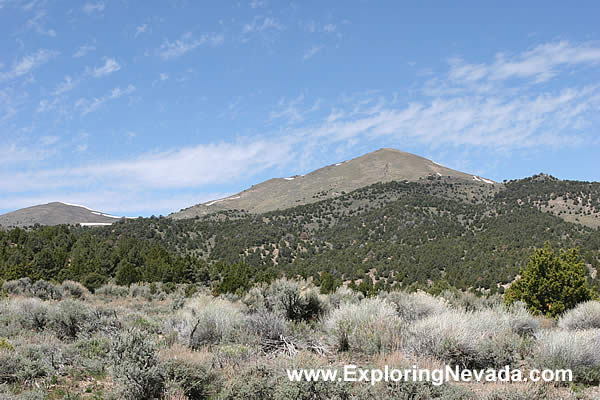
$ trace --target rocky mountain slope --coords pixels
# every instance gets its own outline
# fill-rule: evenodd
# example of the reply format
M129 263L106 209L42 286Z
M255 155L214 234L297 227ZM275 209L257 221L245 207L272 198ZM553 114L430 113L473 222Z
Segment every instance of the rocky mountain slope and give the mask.
M110 225L121 218L93 210L83 206L59 202L51 202L51 203L24 208L15 211L0 215L0 226L9 227L23 227L32 226L36 224L43 225L57 225L64 224L73 225L78 224L85 226Z
M380 182L403 181L415 181L428 178L438 178L451 179L471 183L475 185L498 185L493 181L445 167L425 158L395 149L384 148L351 160L323 167L307 174L283 178L276 178L265 181L239 193L226 198L211 201L193 206L170 215L174 219L191 218L225 210L242 210L252 213L261 213L288 208L336 197L348 192Z

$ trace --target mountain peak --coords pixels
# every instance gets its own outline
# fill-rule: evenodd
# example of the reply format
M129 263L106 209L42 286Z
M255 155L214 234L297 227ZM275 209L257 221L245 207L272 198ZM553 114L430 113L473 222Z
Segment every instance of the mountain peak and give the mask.
M173 219L189 218L209 214L217 211L237 209L255 213L260 213L293 207L299 205L313 203L380 182L399 181L416 181L429 177L444 177L476 184L495 184L492 181L448 168L425 158L393 148L383 148L349 160L340 162L320 168L306 174L280 178L274 178L255 185L235 195L193 206L170 215Z
M55 201L45 204L28 207L4 214L0 216L0 226L5 226L9 227L16 226L21 227L32 226L36 224L45 225L51 225L68 224L73 225L80 224L84 226L109 225L123 217L120 217L95 211L85 206L76 204Z

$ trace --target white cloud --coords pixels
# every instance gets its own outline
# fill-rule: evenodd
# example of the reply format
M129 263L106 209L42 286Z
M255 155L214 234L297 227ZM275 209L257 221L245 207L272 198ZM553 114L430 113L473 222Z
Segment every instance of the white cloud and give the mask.
M63 81L57 84L55 89L52 93L52 95L57 96L70 91L76 86L77 82L73 80L70 76L66 76Z
M27 74L49 61L52 58L58 55L58 52L45 49L41 49L33 53L24 57L13 64L12 68L6 72L0 72L0 80L4 80L13 79Z
M574 45L566 41L542 44L520 54L513 56L502 53L497 54L493 63L487 64L466 64L460 59L450 59L449 79L458 82L476 82L485 79L492 82L505 80L513 78L526 79L531 79L533 83L543 83L560 73L560 69L564 67L573 67L579 65L595 65L600 63L600 48L596 45L589 43Z
M132 94L135 90L135 86L130 84L124 89L117 87L113 89L107 94L99 98L95 98L91 100L81 98L75 103L75 108L81 111L81 115L85 115L91 112L95 111L102 105L108 101L114 100L126 95Z
M323 26L323 31L328 33L332 33L336 32L336 25L334 24L327 24Z
M85 44L85 45L80 46L76 52L73 55L74 58L78 58L82 57L86 55L90 52L96 50L96 46L92 45Z
M307 60L311 58L315 55L320 51L322 50L324 46L320 45L314 45L308 49L304 51L303 58L305 60Z
M178 39L173 42L166 40L163 43L157 51L157 53L162 59L167 60L181 56L198 47L207 44L213 46L220 46L224 41L224 34L204 34L198 38L194 38L191 32L187 32Z
M28 98L28 94L22 91L18 91L13 88L9 87L0 88L0 124L5 122L12 118L17 114L19 107L25 103Z
M250 7L255 9L258 8L266 7L267 6L267 2L264 0L252 0L250 3Z
M571 72L570 66L586 67L597 64L593 45L564 45L560 42L541 46L513 57L497 57L489 62L470 63L457 59L451 60L449 67L435 82L441 89L433 91L431 81L422 87L419 96L404 104L384 98L380 93L371 92L345 97L327 109L319 102L307 101L305 93L293 99L282 99L268 115L270 121L284 120L288 124L253 140L231 143L209 143L141 154L132 157L44 170L27 169L17 172L0 169L0 192L9 194L31 191L57 190L85 193L85 187L103 187L116 192L124 188L135 192L151 190L163 193L173 188L196 188L211 184L218 184L257 174L269 168L303 165L316 154L338 147L359 145L366 147L375 142L418 143L432 149L487 151L491 154L506 151L589 145L598 142L588 124L597 121L600 107L600 85L577 86L562 78ZM77 109L83 114L90 113L106 102L133 92L135 88L131 85L124 89L116 88L99 98L78 101ZM26 159L29 155L23 148L5 147L0 147L0 161ZM525 68L517 76L514 67L505 69L500 67L518 62L539 67ZM511 79L497 76L520 77L536 84L511 86ZM572 59L568 64L556 62L563 58L554 53L558 47L564 49ZM551 62L529 62L533 54L551 54ZM510 71L510 75L498 75L498 71ZM488 85L493 85L493 90L484 91ZM191 201L181 206L199 202Z
M306 107L303 107L305 96L302 94L293 99L287 100L285 98L281 98L275 110L271 111L269 115L269 121L284 119L287 123L289 125L303 121L309 114L319 110L321 101L317 100L310 108Z
M271 17L256 16L251 23L244 25L242 32L245 34L252 33L261 32L267 30L281 30L285 27L275 18Z
M34 29L37 33L45 36L54 37L56 36L56 31L53 29L46 29L44 26L43 21L46 17L46 13L43 9L36 12L35 16L27 21L26 26L29 29Z
M142 34L150 32L149 31L149 27L147 24L143 24L141 25L136 27L136 31L134 35L135 38Z
M13 143L2 143L0 146L0 165L18 164L41 160L47 157L50 151L41 149L37 147L31 146L23 147ZM17 181L12 184L16 185ZM18 186L14 187L18 190ZM0 182L0 188L2 185Z
M313 20L309 20L308 22L301 22L300 25L305 32L312 33L318 33L335 34L341 40L342 36L338 29L338 25L331 23L327 23L322 25Z
M117 160L71 168L62 168L31 172L9 173L0 171L0 191L16 193L35 190L84 187L104 183L112 187L119 186L129 190L183 188L197 187L211 183L224 183L245 175L253 175L268 168L289 162L293 154L289 143L281 142L275 147L270 141L258 140L251 143L224 143L192 146L155 153L147 153L128 160ZM263 157L268 153L270 157Z
M82 8L82 10L85 14L90 15L97 13L101 13L105 8L105 6L104 2L99 1L101 2L91 3L89 2L85 4Z
M43 146L49 146L55 144L59 141L60 138L58 136L54 136L50 135L52 136L43 136L40 141Z
M47 99L42 99L39 103L38 108L35 110L38 112L48 112L53 110L57 107L58 103L58 99L52 99L54 100L50 101Z
M121 67L115 59L111 58L105 58L105 64L101 67L95 67L92 72L92 75L97 78L103 77L111 74L121 69Z
M166 73L160 73L159 77L161 81L164 81L169 79L169 75Z

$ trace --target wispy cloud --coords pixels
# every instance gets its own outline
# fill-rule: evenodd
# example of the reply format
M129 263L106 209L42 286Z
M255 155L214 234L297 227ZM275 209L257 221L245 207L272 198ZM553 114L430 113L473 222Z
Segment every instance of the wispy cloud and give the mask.
M99 67L95 67L91 72L92 76L98 78L106 76L112 74L112 73L120 70L121 68L120 64L116 60L112 58L106 58L103 66Z
M105 9L105 5L104 2L100 1L101 2L96 2L94 3L88 2L82 7L82 11L86 14L88 15L92 15L97 13L101 13Z
M57 100L56 98L51 100L45 99L40 100L39 104L36 110L37 112L42 113L51 111L55 109L58 105L58 98Z
M187 32L178 39L173 42L166 39L157 51L157 54L164 60L166 60L179 57L193 50L202 45L220 46L224 41L224 34L205 34L195 39L191 32Z
M305 60L309 60L310 59L314 56L320 51L322 50L324 46L320 45L314 45L308 49L304 51L303 55L303 59Z
M8 192L18 192L48 188L65 188L91 185L89 183L108 182L118 182L117 187L140 190L148 188L164 189L182 187L196 187L211 183L222 183L245 175L257 173L271 167L288 162L294 153L289 143L282 142L274 147L270 141L257 140L249 143L223 143L193 146L154 153L147 153L130 160L117 160L71 168L63 168L34 172L8 173L0 172L0 190ZM267 151L270 157L262 157ZM23 179L30 179L25 184Z
M143 24L136 27L136 31L134 35L135 38L142 34L148 33L150 29L148 25L149 24Z
M598 64L596 53L600 48L592 44L567 44L563 42L554 42L535 47L521 54L497 56L490 60L474 62L454 59L437 78L425 77L418 83L418 95L404 103L376 92L367 92L343 98L325 105L304 93L294 98L283 98L270 110L265 110L269 122L277 122L277 128L256 138L237 142L217 142L174 148L164 151L139 153L135 156L92 163L82 163L64 168L12 171L0 169L0 192L7 193L6 199L21 197L27 191L60 190L64 193L85 193L86 187L104 187L108 191L118 192L124 188L135 191L153 190L162 193L174 188L200 188L204 185L217 184L255 175L268 169L301 165L316 154L342 147L352 148L358 143L365 148L379 142L420 144L430 151L445 148L450 152L486 150L488 154L517 151L587 145L597 139L588 124L597 121L600 107L600 84L579 85L563 78L577 68L587 68ZM78 100L76 109L83 115L96 110L105 103L132 93L136 88L131 85L123 89L116 88L99 98ZM28 156L23 149L0 145L0 159L17 160ZM569 60L560 54L559 48L564 51ZM519 85L514 84L514 79L522 80ZM191 201L181 206L199 202Z
M28 94L10 87L6 87L4 88L0 88L0 125L6 122L17 115L19 109L26 101L28 97Z
M336 32L337 28L335 24L332 24L330 23L323 26L323 32L332 33Z
M251 33L262 32L268 30L281 30L285 27L276 18L270 17L256 16L251 23L245 24L241 32L245 34Z
M89 53L96 50L96 47L93 45L86 44L81 46L80 46L76 52L73 55L74 58L78 58L83 57Z
M0 71L0 80L4 80L13 79L27 74L44 64L54 57L60 54L56 51L41 49L33 53L26 56L15 62L10 70L5 72Z
M530 79L535 83L542 83L556 76L562 68L583 65L595 65L600 63L600 48L596 45L589 43L574 45L567 41L542 44L520 54L512 56L504 53L498 53L494 62L487 64L469 64L458 58L450 60L451 68L449 72L449 78L454 81L461 82L475 82L485 80L493 82L514 78L521 79Z
M129 84L126 88L122 89L119 87L114 88L107 94L101 97L90 100L83 98L81 98L76 102L75 107L76 109L80 110L82 116L97 110L100 106L109 101L114 100L134 92L136 88L133 85Z
M42 10L38 10L35 15L35 16L31 18L27 21L26 25L28 29L34 29L37 33L45 36L54 37L56 36L56 31L53 29L46 29L43 22L46 17L46 11Z
M52 95L57 96L58 96L65 93L70 91L76 86L77 82L77 81L72 79L71 76L67 75L64 79L64 80L57 84L53 92L52 91Z
M2 143L0 146L0 165L6 166L10 164L16 164L44 159L48 155L50 151L45 149L41 149L37 147L31 146L26 147L18 145L14 143Z
M50 135L49 136L45 136L41 137L40 141L43 146L49 146L57 143L60 139L58 136Z
M269 121L284 119L288 125L290 125L304 121L308 115L320 109L321 101L317 99L311 107L304 106L305 94L301 94L293 99L289 99L281 98L274 110L271 111L269 115Z
M258 8L262 8L267 6L267 1L263 0L252 0L250 3L250 7L255 9Z

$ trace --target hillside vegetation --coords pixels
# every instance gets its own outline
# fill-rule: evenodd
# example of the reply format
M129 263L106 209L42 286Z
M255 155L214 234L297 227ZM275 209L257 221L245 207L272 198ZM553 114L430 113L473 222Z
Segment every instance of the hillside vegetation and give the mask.
M192 285L151 284L124 286L104 285L92 294L76 282L66 281L59 285L44 281L21 280L4 282L0 302L0 397L4 399L244 399L248 400L321 399L484 399L488 400L553 399L592 399L598 396L597 384L600 380L600 360L597 348L600 337L600 303L594 301L581 304L561 317L557 323L530 315L520 303L504 308L499 296L481 297L449 290L438 296L395 291L365 298L360 292L341 287L329 295L320 295L317 288L305 281L281 279L252 288L243 296L212 296L204 286ZM533 368L572 369L574 383L446 384L438 386L430 382L404 381L372 384L361 382L290 382L286 368L341 368L350 362L364 368L410 368L414 365L430 368L441 368L445 365L476 369L512 367L526 372Z
M82 281L92 289L114 278L123 285L138 281L187 282L203 282L216 287L226 277L257 282L271 280L282 275L310 278L319 286L323 277L327 281L325 291L335 289L342 281L360 283L364 292L397 287L430 289L450 287L479 289L491 292L502 291L515 277L534 249L548 242L555 248L580 247L590 284L596 285L600 251L600 232L594 224L600 209L600 184L557 180L548 176L541 175L500 185L474 185L460 179L433 177L415 182L392 182L376 184L315 203L262 214L249 214L243 211L227 211L187 220L175 220L163 217L120 221L109 227L96 228L58 227L41 227L30 230L16 229L0 233L0 276L4 279L33 278ZM560 210L556 210L558 199L567 199ZM569 206L574 201L586 206ZM229 287L247 286L248 282Z

